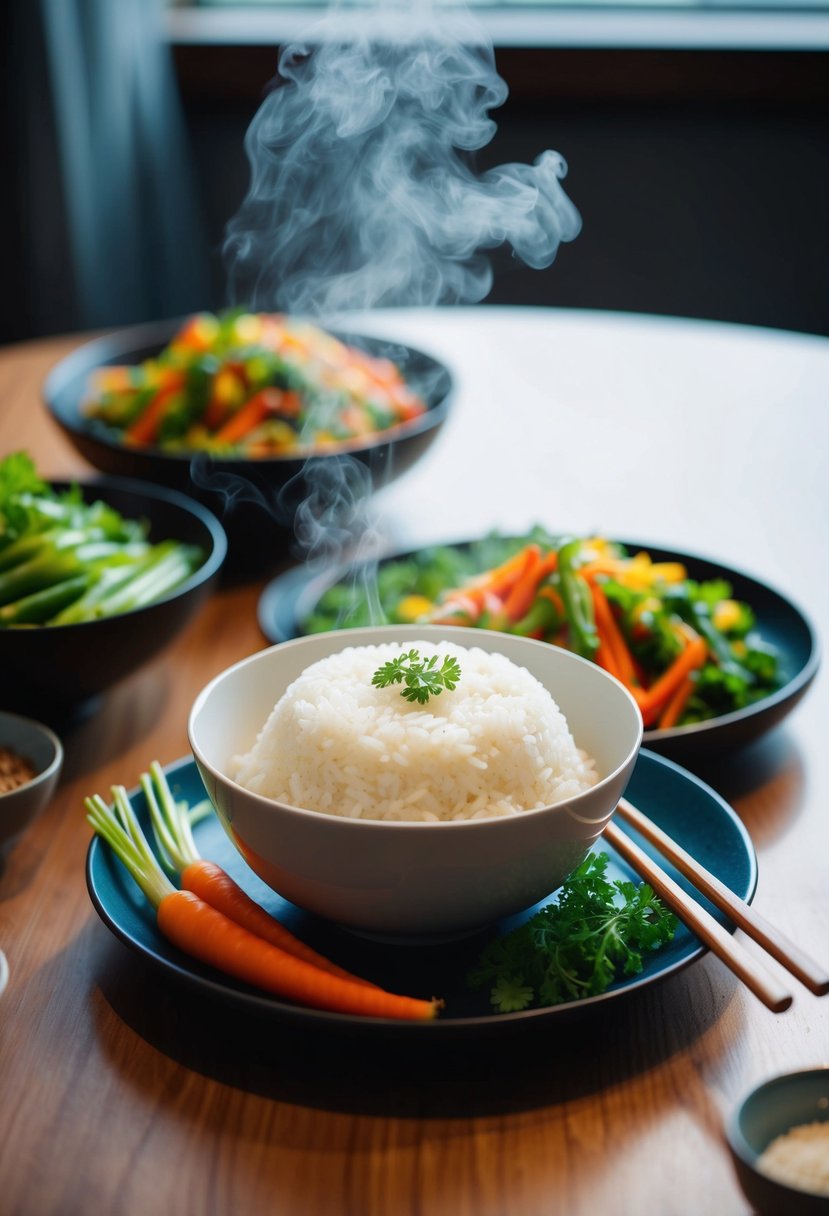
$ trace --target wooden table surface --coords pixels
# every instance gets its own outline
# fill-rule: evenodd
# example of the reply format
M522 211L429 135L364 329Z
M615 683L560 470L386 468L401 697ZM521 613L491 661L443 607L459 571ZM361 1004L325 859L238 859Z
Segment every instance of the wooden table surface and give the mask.
M213 674L265 644L254 614L264 580L222 588L161 658L108 694L101 712L65 734L66 766L56 798L7 856L0 877L0 942L12 971L0 1008L0 1209L9 1216L164 1213L305 1216L592 1216L596 1213L746 1213L723 1141L723 1122L749 1084L777 1071L829 1062L829 1005L799 988L788 1012L772 1015L710 955L669 979L581 1020L550 1019L533 1034L406 1049L360 1037L318 1035L200 1000L119 944L97 918L85 889L84 866L89 837L81 799L118 781L131 784L152 758L170 762L187 753L186 720L194 696ZM398 334L448 360L459 382L453 415L421 464L377 496L375 524L382 543L405 545L542 522L559 531L598 529L713 557L786 589L826 634L829 340L738 327L608 314L484 308L372 316L363 328ZM829 957L829 766L827 681L822 674L786 724L739 754L707 757L699 773L734 805L755 843L761 871L755 905L814 955ZM0 454L27 447L47 477L92 473L51 422L38 398L44 374L79 338L57 338L0 350Z

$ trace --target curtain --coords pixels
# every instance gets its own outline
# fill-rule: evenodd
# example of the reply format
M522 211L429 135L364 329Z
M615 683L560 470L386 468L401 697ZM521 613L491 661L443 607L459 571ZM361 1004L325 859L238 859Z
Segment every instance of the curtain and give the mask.
M170 50L163 33L164 0L37 0L40 20L79 327L103 327L177 315L205 306L210 298L209 250Z

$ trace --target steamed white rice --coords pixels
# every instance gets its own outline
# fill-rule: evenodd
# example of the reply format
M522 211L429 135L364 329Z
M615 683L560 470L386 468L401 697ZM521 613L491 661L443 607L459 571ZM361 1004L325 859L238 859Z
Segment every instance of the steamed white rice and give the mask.
M510 815L559 802L591 787L599 779L590 758L577 747L563 715L547 689L526 670L501 655L447 643L410 642L348 648L309 666L276 703L250 751L234 758L230 776L249 790L289 805L353 818L416 821L447 821ZM380 665L414 647L423 657L454 655L462 669L458 685L420 705L404 700L399 683L382 689L372 685L372 676Z

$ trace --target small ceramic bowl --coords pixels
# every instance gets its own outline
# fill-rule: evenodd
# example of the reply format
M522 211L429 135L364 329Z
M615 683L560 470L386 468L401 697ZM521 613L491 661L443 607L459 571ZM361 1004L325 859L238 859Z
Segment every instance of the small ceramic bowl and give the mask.
M816 1123L824 1123L829 1137L829 1064L818 1067L780 1075L768 1080L751 1090L733 1114L726 1129L729 1147L740 1184L754 1211L763 1216L829 1216L829 1195L821 1195L775 1179L760 1167L759 1160L772 1141L796 1127ZM829 1151L824 1151L829 1162Z
M5 793L0 793L0 853L11 844L45 807L52 797L60 775L63 761L63 749L59 738L46 726L31 719L7 712L0 712L0 746L29 761L37 774L34 778Z
M266 649L224 671L205 688L194 703L189 720L190 743L206 789L231 840L260 877L285 898L310 911L358 931L386 937L462 934L531 906L558 888L568 873L579 864L608 821L630 777L640 746L643 726L637 705L623 686L597 666L566 651L525 638L476 629L418 625L353 629L304 637ZM593 757L601 779L589 790L552 806L499 818L434 823L356 820L280 804L241 787L229 777L232 757L250 749L276 701L309 664L349 647L418 640L451 643L500 653L529 671L548 688L566 718L577 745Z

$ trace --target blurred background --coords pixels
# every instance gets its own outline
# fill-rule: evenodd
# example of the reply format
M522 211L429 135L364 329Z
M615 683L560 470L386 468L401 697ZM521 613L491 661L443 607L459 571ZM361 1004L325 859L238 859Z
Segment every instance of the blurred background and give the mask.
M497 68L510 89L493 141L477 156L480 169L510 161L530 162L547 147L558 150L570 165L565 188L582 215L583 230L547 270L530 270L505 253L495 253L495 284L486 302L625 310L689 316L829 334L829 3L807 3L555 3L481 4L475 10L494 42ZM10 0L0 17L4 92L2 224L6 234L0 342L167 317L226 303L221 247L226 225L243 200L249 182L244 135L276 72L280 46L307 33L321 6L279 3L165 3L160 0Z

